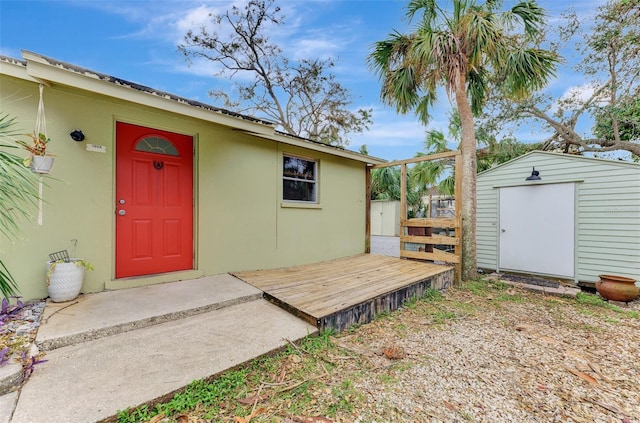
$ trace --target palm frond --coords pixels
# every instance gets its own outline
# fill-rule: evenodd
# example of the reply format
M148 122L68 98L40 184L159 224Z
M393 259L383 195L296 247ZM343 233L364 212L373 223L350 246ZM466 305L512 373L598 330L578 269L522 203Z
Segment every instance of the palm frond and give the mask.
M4 237L11 240L15 240L20 232L19 220L30 216L36 205L39 197L38 190L38 178L23 163L23 159L12 152L16 147L16 137L19 133L15 128L16 120L7 114L0 114L0 238ZM0 292L6 297L16 294L17 287L16 282L4 263L0 259Z
M553 53L549 51L540 49L531 48L529 49L520 49L511 51L507 56L503 66L503 71L506 75L505 82L505 86L510 93L517 99L525 98L532 92L545 86L550 79L555 75L557 61L557 56Z
M535 1L522 1L514 6L509 12L521 19L525 32L529 37L533 37L541 31L547 16L545 10L538 5ZM510 16L507 12L506 16Z

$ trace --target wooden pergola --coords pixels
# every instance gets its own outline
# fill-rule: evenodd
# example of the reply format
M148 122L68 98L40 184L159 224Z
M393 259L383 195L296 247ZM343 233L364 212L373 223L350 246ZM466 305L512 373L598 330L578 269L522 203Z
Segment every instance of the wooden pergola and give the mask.
M367 189L366 208L366 244L365 249L366 253L370 253L371 222L371 170L385 167L400 166L401 170L400 225L400 258L437 262L442 262L454 265L456 284L460 284L462 259L461 248L462 235L461 216L461 163L459 150L391 162L367 167L366 178ZM438 160L440 159L451 159L455 161L454 170L455 177L454 186L454 195L456 203L454 218L408 218L407 195L407 165L427 161ZM428 231L429 235L411 235L409 228L416 228L447 229L446 234L431 235L431 231ZM425 246L424 251L406 250L406 244L417 244ZM453 247L453 253L436 248L443 245ZM453 236L449 233L453 229Z

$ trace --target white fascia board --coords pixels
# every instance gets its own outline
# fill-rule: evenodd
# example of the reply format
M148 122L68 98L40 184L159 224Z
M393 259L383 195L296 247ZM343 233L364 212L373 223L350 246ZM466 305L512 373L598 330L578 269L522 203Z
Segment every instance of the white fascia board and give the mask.
M383 164L387 162L386 160L358 153L344 149L310 141L304 139L291 136L282 135L277 133L271 136L266 136L253 133L252 135L261 137L273 141L323 153L353 160L371 165Z
M37 81L42 80L55 84L63 85L86 91L111 97L138 104L163 110L213 123L266 135L271 135L275 132L273 127L259 122L254 122L215 111L203 109L190 104L181 102L177 100L146 92L130 87L101 79L97 74L89 72L80 73L50 63L38 55L23 51L23 57L27 62L27 73Z
M16 73L21 73L21 77L37 82L52 83L111 97L130 102L226 126L269 140L308 149L373 165L386 163L386 160L319 143L296 137L282 135L276 132L274 126L218 111L201 108L180 99L163 96L160 92L156 94L141 90L128 85L119 84L117 78L113 81L105 80L106 75L100 75L87 69L74 67L70 69L61 64L52 63L40 55L26 51L22 51L22 55L27 64L25 69L24 65L18 61L19 65L6 64L17 68Z
M38 83L39 81L28 74L25 64L17 60L11 61L0 60L0 74L10 76L16 78Z

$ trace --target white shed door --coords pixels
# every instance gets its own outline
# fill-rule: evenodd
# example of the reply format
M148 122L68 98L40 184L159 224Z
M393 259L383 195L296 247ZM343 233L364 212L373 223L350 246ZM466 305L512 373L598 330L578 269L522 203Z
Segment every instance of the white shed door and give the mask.
M562 184L538 185L501 188L499 193L500 203L500 269L544 274L574 278L575 187L573 183Z

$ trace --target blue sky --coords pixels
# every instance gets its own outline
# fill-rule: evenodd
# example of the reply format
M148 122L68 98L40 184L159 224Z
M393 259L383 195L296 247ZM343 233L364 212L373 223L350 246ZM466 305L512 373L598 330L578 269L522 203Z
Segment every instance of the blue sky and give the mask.
M20 50L28 50L63 61L203 102L213 102L208 96L209 90L227 87L230 81L213 78L213 68L204 64L189 67L176 48L188 29L197 27L206 20L208 13L218 13L227 9L232 1L148 0L121 1L95 0L0 0L0 54L20 59ZM291 57L332 57L338 61L334 71L338 80L352 92L354 108L372 108L374 123L369 131L361 135L354 135L348 148L356 150L362 144L367 144L370 155L392 160L412 157L423 148L425 128L412 115L398 116L394 109L383 105L379 99L379 81L365 63L374 42L384 39L394 28L405 32L408 27L404 19L406 0L279 0L285 15L285 24L270 36ZM569 69L575 55L568 50L565 54L567 64L559 69L558 76L548 87L556 96L583 85L582 77ZM446 131L450 106L447 97L443 95L433 113L433 119L428 128ZM560 14L570 3L561 1L543 0L539 3L548 10L550 25L558 26ZM606 0L578 0L571 2L579 14L591 14ZM526 141L540 140L539 128L525 127L518 131L519 140ZM507 7L514 2L504 0Z

